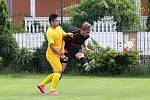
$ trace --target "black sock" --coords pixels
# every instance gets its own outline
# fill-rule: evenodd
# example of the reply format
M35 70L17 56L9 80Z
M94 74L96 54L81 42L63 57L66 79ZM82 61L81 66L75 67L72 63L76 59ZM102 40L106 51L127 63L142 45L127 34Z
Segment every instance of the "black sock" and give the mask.
M87 56L86 58L86 59L89 64L90 60Z
M61 77L60 75L59 82L61 80L63 73L61 73Z
M81 59L80 57L80 61L82 65L82 66L86 63L88 63L86 59L84 58L86 57L82 57Z

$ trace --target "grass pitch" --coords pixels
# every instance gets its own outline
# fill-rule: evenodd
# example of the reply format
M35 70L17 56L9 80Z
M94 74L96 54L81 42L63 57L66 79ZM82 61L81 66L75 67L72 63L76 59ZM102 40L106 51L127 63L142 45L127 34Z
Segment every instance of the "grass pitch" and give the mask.
M98 77L78 76L64 76L60 82L58 86L58 91L62 92L62 94L57 95L53 96L46 93L47 94L42 94L38 91L36 85L47 75L40 75L34 74L36 75L30 74L32 75L14 74L10 75L6 74L8 75L0 75L0 100L150 100L150 79L148 78L131 78L105 77ZM46 87L46 88L48 92L49 87L49 83Z

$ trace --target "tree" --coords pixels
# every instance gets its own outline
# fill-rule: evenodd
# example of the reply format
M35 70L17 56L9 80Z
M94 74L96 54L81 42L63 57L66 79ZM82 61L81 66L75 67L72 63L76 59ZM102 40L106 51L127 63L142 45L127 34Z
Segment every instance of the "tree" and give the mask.
M10 22L7 9L6 5L4 1L5 0L1 0L3 1L0 1L0 57L2 57L7 64L12 62L14 58L16 55L18 47L14 37L13 38L13 34L11 32Z
M117 22L117 29L118 31L131 30L135 30L137 26L139 23L139 16L137 15L135 3L134 5L133 0L81 0L81 3L72 7L71 8L72 15L71 19L72 23L78 27L82 26L80 25L85 21L89 21L87 22L94 23L92 22L100 20L105 16L113 16L114 19L113 20Z
M147 26L147 31L150 31L150 0L146 0L148 1L148 13Z

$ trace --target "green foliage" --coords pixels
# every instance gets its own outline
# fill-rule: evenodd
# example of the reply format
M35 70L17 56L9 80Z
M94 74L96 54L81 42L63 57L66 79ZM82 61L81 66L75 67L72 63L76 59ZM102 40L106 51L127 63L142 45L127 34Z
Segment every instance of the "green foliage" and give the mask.
M117 29L118 31L131 30L135 30L139 22L139 16L137 14L135 4L134 5L133 0L82 0L80 4L75 6L71 7L71 11L73 16L72 16L71 20L74 25L78 27L81 27L82 23L86 21L92 23L101 19L105 16L113 16L115 21L117 22Z
M11 31L14 33L24 33L25 32L24 25L21 23L14 23L16 24L12 23L11 26Z
M72 24L68 23L63 23L59 26L61 26L65 32L69 32L71 30L75 28Z
M1 1L0 4L0 52L1 50L0 54L0 58L1 56L4 60L5 64L9 64L9 63L13 62L13 60L17 52L18 47L16 42L13 36L13 35L10 30L10 23L8 15L8 13L6 5L4 1Z
M85 69L81 66L80 62L74 59L72 62L68 63L65 73L74 74L88 74L93 75L108 74L116 75L121 74L134 68L139 63L138 58L138 52L134 51L126 53L124 52L118 52L109 48L103 48L97 45L90 45L89 47L95 51L94 53L90 54L89 55L86 51L85 54L85 56L90 60L95 59L96 62L92 65L92 70L89 72L88 73L83 70ZM37 72L48 72L52 71L52 70L49 63L47 61L45 55L46 55L47 43L47 39L43 44L43 46L42 47L37 49L35 53L33 55L33 59L32 59L34 71Z
M9 69L17 71L31 71L32 67L30 65L32 62L32 54L30 53L25 49L24 48L20 49L19 48L16 41L15 40L14 35L13 37L13 33L11 29L12 29L10 25L10 22L7 9L6 5L4 1L5 0L2 0L0 3L0 57L2 57L2 63L0 67L4 70Z
M16 44L15 40L11 34L8 36L7 33L3 35L0 35L0 49L1 53L0 51L0 57L2 57L9 62L10 61L12 61L15 56L17 52L17 49L15 48L18 48L17 43Z
M28 52L28 50L24 48L20 49L19 49L16 56L14 60L14 64L15 64L14 68L11 68L14 70L18 72L26 72L26 71L30 72L34 72L34 67L32 63L33 55L32 53Z
M138 65L134 67L130 68L130 70L125 73L125 74L133 76L149 76L150 74L150 63L149 63L142 65Z
M91 54L85 53L85 56L90 60L95 59L95 61L96 61L94 65L92 65L92 70L87 74L95 75L104 74L106 73L114 75L119 75L126 71L127 71L131 68L135 66L139 63L138 60L138 52L127 52L129 53L122 52L118 52L109 48L103 48L98 46L94 46L96 47L93 47L93 49L95 52ZM81 73L85 73L84 68L79 64L77 64L75 68L76 68L77 71L75 72ZM75 70L74 67L73 70ZM71 65L70 67L72 67Z
M0 32L5 31L3 32L7 32L10 28L10 24L8 15L8 11L6 5L4 1L1 1L0 4L0 24L1 22L0 27Z
M148 4L148 13L147 26L147 31L150 31L150 0L147 0Z

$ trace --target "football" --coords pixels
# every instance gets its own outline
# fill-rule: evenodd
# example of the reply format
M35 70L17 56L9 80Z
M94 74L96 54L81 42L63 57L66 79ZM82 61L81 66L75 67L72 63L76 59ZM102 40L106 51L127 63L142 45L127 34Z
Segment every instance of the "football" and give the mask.
M127 52L127 51L131 51L135 49L135 44L131 41L128 42L124 44L124 49L123 50Z

